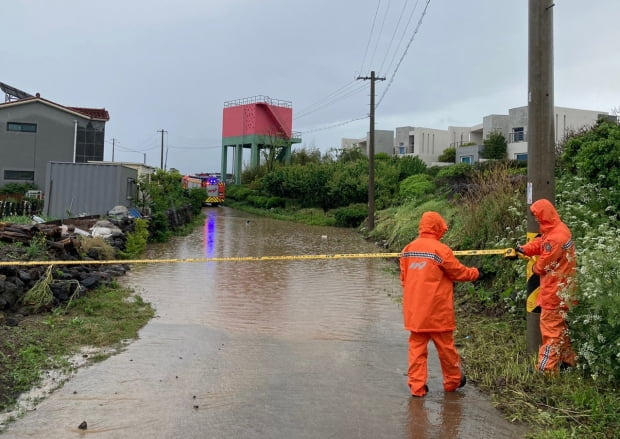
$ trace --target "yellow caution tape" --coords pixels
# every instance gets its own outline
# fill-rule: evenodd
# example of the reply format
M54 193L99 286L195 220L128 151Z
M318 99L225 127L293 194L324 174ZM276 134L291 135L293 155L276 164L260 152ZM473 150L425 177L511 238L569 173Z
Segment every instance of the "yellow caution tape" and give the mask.
M226 262L265 261L294 260L342 259L369 258L397 258L401 256L401 253L370 253L366 254L352 254L294 255L247 257L223 257L201 258L186 258L152 259L104 260L105 261L93 260L70 260L60 261L56 260L48 261L0 261L0 267L5 266L23 266L56 265L101 265L124 264L177 263L193 263ZM504 257L513 257L517 255L514 249L509 248L505 249L475 250L468 250L454 251L453 253L458 256L499 255L504 255Z
M530 278L535 275L533 271L533 267L539 257L536 256L529 259L526 268L527 288L526 311L531 312L538 306L537 302L540 289L540 284L539 280L537 282ZM534 232L527 232L527 238L528 242L534 240L538 234Z

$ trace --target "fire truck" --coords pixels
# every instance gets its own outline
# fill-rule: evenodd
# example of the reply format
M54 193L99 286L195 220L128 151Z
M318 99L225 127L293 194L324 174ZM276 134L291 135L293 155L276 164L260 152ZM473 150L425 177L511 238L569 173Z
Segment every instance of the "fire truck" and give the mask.
M226 185L222 180L221 182L219 176L211 174L198 174L200 175L187 176L183 176L182 183L184 188L189 189L199 187L204 189L206 193L206 196L203 202L203 206L218 206L224 202Z

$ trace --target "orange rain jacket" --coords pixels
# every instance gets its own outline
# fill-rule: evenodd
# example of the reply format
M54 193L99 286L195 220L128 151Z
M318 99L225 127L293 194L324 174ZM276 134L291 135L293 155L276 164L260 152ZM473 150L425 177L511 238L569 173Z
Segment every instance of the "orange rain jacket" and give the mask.
M403 312L405 329L415 332L434 332L453 331L456 327L453 300L453 281L473 281L479 277L478 269L466 267L458 261L449 247L439 241L448 228L442 216L435 212L425 212L420 220L418 237L407 245L402 252L400 260L401 282L403 289Z
M521 247L525 255L530 256L540 255L532 268L533 272L540 276L540 287L536 303L544 309L567 309L569 304L573 304L574 300L568 300L573 294L576 288L576 261L575 248L570 230L561 220L554 206L547 199L539 199L530 206L530 210L539 223L540 236ZM557 295L565 291L564 299Z

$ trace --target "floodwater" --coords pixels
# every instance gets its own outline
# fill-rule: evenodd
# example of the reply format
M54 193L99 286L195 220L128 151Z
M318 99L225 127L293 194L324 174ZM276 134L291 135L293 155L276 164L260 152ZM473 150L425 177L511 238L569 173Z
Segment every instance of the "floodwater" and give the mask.
M425 398L410 398L406 382L408 333L402 329L400 308L395 299L400 290L394 260L372 259L269 260L265 261L136 265L123 280L156 307L157 315L122 353L80 370L70 381L9 427L3 436L13 438L161 438L521 438L525 429L506 422L482 394L470 385L454 393L443 393L436 352L430 350L429 393ZM151 258L187 258L358 253L376 253L377 248L352 231L308 226L256 217L226 208L205 209L206 223L192 234L149 249ZM87 430L77 428L85 420Z

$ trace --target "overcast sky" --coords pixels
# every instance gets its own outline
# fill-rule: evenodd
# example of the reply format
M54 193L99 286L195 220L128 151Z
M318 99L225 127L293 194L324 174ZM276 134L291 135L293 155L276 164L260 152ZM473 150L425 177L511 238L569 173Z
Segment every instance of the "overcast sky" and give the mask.
M112 158L112 138L116 139L115 160L142 162L159 167L161 137L157 130L166 129L167 166L187 173L220 171L223 102L258 95L293 102L293 130L302 132L302 147L326 150L339 147L341 137L365 137L369 119L351 121L369 114L369 81L355 81L358 75L367 76L372 69L387 80L377 82L376 129L391 129L405 125L445 129L450 125L463 126L478 125L487 114L507 114L509 108L527 105L528 0L431 0L422 19L427 0L112 0L97 2L79 0L1 0L0 81L63 105L108 109L111 118L106 127L106 161ZM608 112L620 106L620 24L620 0L555 0L554 12L555 105Z

